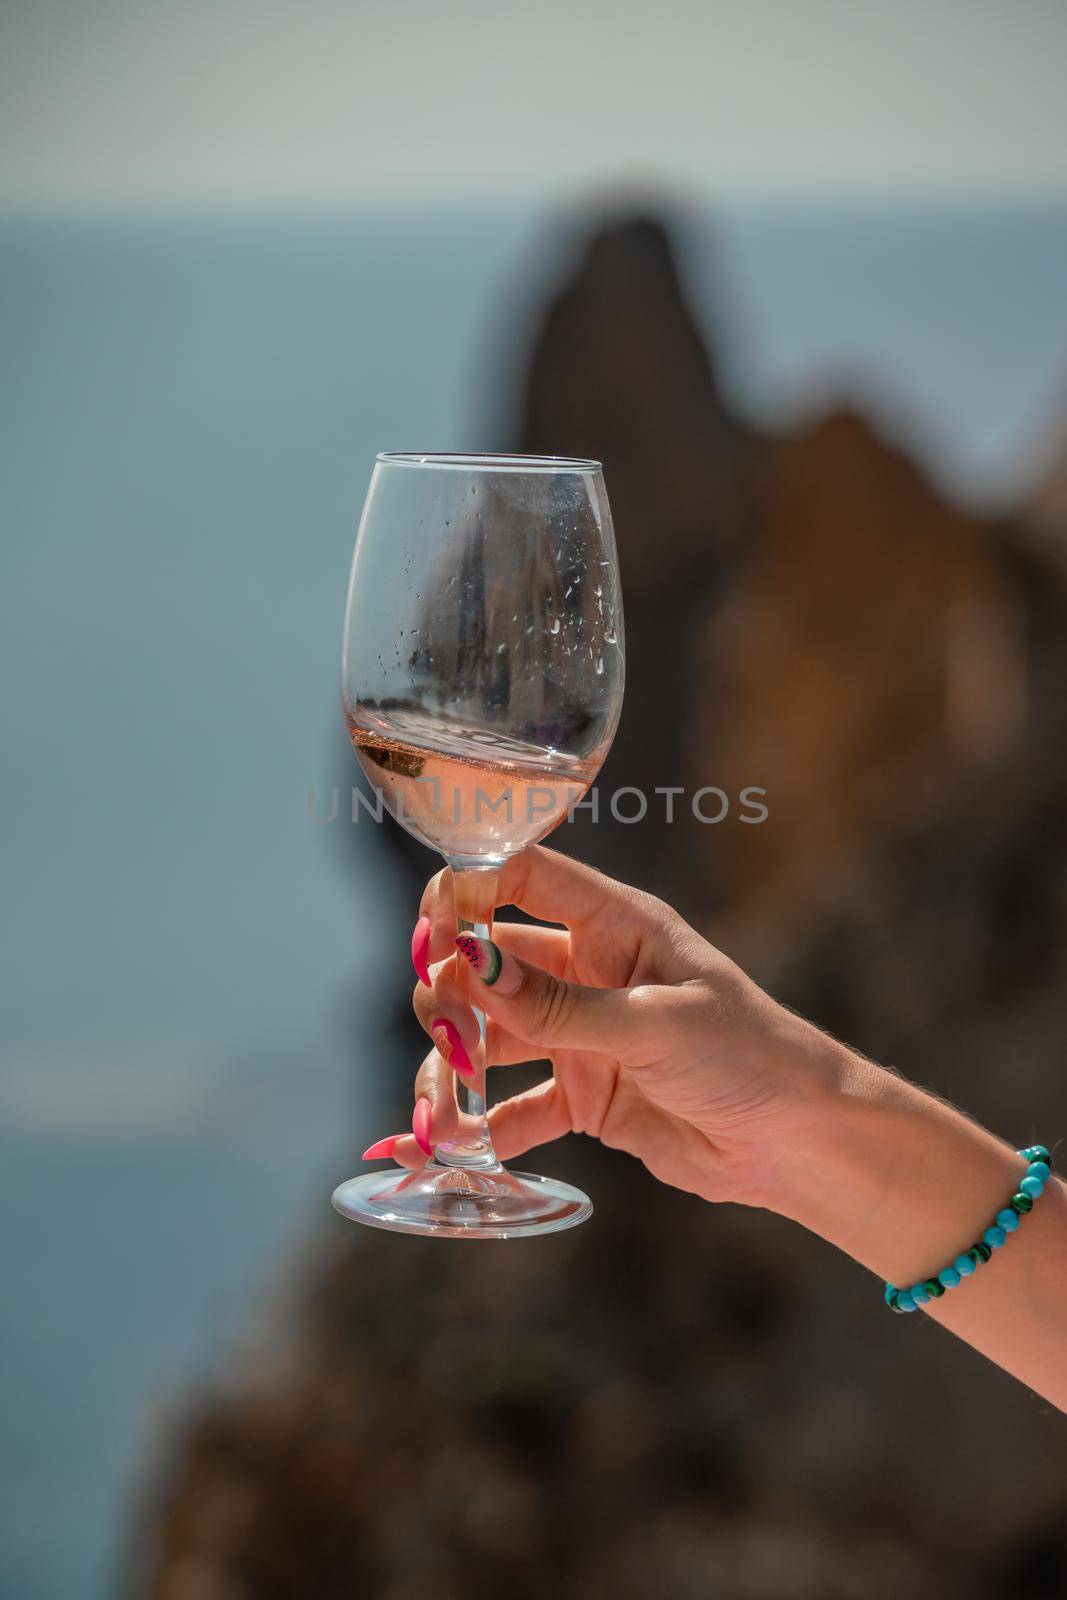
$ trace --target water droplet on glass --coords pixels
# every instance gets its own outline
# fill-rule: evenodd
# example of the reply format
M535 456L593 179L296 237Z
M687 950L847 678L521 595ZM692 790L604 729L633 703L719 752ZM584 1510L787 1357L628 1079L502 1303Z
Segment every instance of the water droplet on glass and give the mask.
M559 633L561 625L558 617L553 620L549 630L550 634L555 635Z
M596 663L595 668L597 675L602 675L604 670L604 662L602 657L598 657Z

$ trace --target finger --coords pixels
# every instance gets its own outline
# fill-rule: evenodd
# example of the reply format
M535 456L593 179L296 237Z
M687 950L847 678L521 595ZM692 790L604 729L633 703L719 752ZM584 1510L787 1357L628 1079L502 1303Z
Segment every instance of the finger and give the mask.
M622 1074L596 1134L607 1147L624 1151L639 1158L652 1174L668 1184L711 1198L726 1198L713 1195L709 1187L709 1164L714 1162L718 1153L705 1135L689 1123L664 1111L645 1096L633 1078Z
M477 1052L481 1042L481 1030L466 995L457 982L452 962L445 967L435 969L432 975L432 987L427 988L420 982L413 992L413 1007L420 1023L432 1039L441 1057L466 1081L473 1079L476 1069Z
M656 988L600 989L569 983L523 961L494 942L467 933L456 937L457 950L468 964L475 979L473 996L496 1022L525 1042L549 1050L555 1047L585 1049L609 1054L634 1066L641 1065L653 1055L657 1020Z
M413 1169L423 1166L436 1145L454 1136L458 1128L458 1110L452 1087L453 1082L451 1069L438 1052L433 1049L424 1060L415 1078L415 1103L411 1132L393 1135L376 1142L364 1151L362 1160L392 1159L402 1166Z
M421 914L412 933L411 944L411 954L412 964L419 979L426 987L430 987L431 979L429 967L432 927L430 917Z
M420 901L419 918L413 938L413 960L416 935L426 965L446 959L452 952L451 940L455 931L455 916L451 867L440 870L427 884Z
M565 929L504 922L496 924L493 931L494 941L521 959L557 977L564 977L569 970L571 959L571 934Z
M494 1149L504 1163L540 1144L549 1144L571 1130L566 1100L555 1078L547 1078L545 1082L501 1102L490 1110L490 1131ZM363 1152L363 1161L393 1160L399 1165L414 1169L426 1165L427 1157L410 1134L392 1134L392 1138L383 1139Z
M464 1082L471 1082L476 1075L481 1058L478 1052L481 1035L479 1025L466 993L461 989L454 975L454 960L448 964L452 971L435 968L431 977L432 988L416 985L412 998L413 1008L420 1023L433 1040L439 1053ZM487 1024L485 1065L510 1065L528 1061L532 1058L530 1044L491 1020ZM556 930L529 930L548 932Z
M409 1169L416 1169L424 1165L428 1158L419 1147L412 1134L397 1134L385 1138L373 1144L364 1151L362 1157L363 1161L390 1159Z
M412 1120L412 1132L416 1143L424 1155L429 1155L436 1145L454 1136L458 1128L459 1114L454 1092L452 1070L436 1049L427 1054L416 1075L414 1088L415 1104Z
M436 965L429 973L429 988L421 984L413 990L412 1003L418 1019L447 1060L466 1078L466 1064L475 1062L480 1033L478 1023L470 1004L470 994L456 974L454 936L451 936L450 961ZM564 930L505 924L497 930L499 944L528 963L539 967L554 977L562 977L570 968L569 934ZM529 1045L504 1029L490 1025L487 1064L508 1064L529 1059ZM438 1027L442 1021L458 1030L461 1053L450 1055L438 1036ZM449 1038L448 1042L455 1051L455 1041Z
M426 886L420 904L420 915L412 935L412 962L418 976L427 988L432 984L431 967L453 956L456 920L451 869L445 867ZM569 950L569 937L562 929L531 928L521 924L500 924L498 931L518 953L524 954L528 937L532 940L527 957L548 970L555 970ZM496 904L501 905L513 903L498 893ZM533 948L542 938L545 942L543 948Z
M487 1065L493 1067L521 1064L544 1059L545 1053L492 1020L487 1018L486 1048Z
M538 1145L551 1142L572 1130L565 1097L556 1079L552 1078L523 1093L502 1101L491 1109L488 1120L495 1150L501 1159L508 1160Z
M655 920L656 912L665 915L667 909L654 899L556 851L534 845L509 860L499 874L495 900L496 906L513 905L540 919L574 928L597 917L611 915L620 937ZM450 927L454 916L452 869L445 867L428 882L420 903L420 917L430 921L427 961L444 959L449 952Z
M571 956L570 933L565 929L541 927L515 923L501 923L495 927L494 936L499 943L523 959L560 978L568 971ZM424 990L432 988L436 969L454 958L455 919L447 908L433 923L428 915L421 916L412 937L412 962Z
M648 897L584 864L543 846L534 846L509 859L501 871L498 885L497 904L512 904L541 920L577 927L595 918L610 915L627 923L645 909Z

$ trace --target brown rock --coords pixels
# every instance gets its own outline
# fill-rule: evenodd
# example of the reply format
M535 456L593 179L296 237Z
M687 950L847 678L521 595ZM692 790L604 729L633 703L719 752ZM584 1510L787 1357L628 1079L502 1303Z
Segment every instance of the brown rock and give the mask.
M1026 540L1038 558L1057 567L1061 574L1067 571L1067 434L1060 424L1055 441L1039 474L1036 488L1020 511L1020 523Z
M716 889L790 936L793 909L809 921L818 904L833 905L843 876L896 832L911 833L960 808L1019 751L1026 737L1029 702L1022 588L991 528L948 505L912 462L884 442L861 417L842 410L776 441L765 452L759 538L737 571L719 610L707 625L707 693L688 777L694 786L711 770L728 791L756 783L767 789L770 818L737 840L715 876ZM707 842L704 878L711 879L715 844Z
M679 807L675 826L633 828L610 817L606 799L621 785L636 787L649 797L653 815L663 816L665 802L654 789L681 785L693 761L687 742L708 687L698 655L702 628L726 574L753 540L758 438L727 403L681 284L672 247L663 226L647 217L619 221L594 234L570 277L563 283L534 340L522 412L520 449L593 456L603 461L614 515L625 598L627 657L631 665L622 720L599 786L604 802L599 825L562 828L554 841L611 871L625 872L639 836L645 886L687 902L684 862L696 846L689 838L702 829L685 807ZM631 796L619 810L634 815L638 803Z

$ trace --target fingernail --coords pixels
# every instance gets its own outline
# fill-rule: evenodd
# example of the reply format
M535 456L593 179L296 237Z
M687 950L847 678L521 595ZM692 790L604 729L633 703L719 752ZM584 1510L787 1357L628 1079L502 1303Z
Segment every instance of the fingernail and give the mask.
M458 1030L453 1022L448 1018L440 1017L432 1021L430 1031L439 1054L462 1075L471 1076L474 1072L474 1067L464 1047Z
M429 1141L431 1106L428 1098L422 1097L417 1101L414 1111L412 1122L412 1131L418 1146L426 1155L432 1156L433 1149Z
M500 994L509 997L515 994L523 981L524 973L514 958L492 941L465 932L455 937L455 944L461 956L467 961L475 975L488 987L495 987Z
M431 930L431 922L428 916L423 916L417 922L411 939L411 957L414 968L421 982L427 987L432 987L428 964Z
M386 1137L364 1150L361 1160L367 1160L382 1159L392 1156L395 1147L400 1135Z

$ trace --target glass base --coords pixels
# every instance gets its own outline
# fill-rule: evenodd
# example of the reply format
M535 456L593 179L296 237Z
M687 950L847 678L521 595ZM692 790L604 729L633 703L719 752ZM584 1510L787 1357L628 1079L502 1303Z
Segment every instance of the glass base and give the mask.
M561 1181L536 1175L511 1172L501 1166L476 1170L454 1167L432 1160L417 1171L372 1172L346 1181L335 1190L331 1203L344 1216L370 1226L400 1232L453 1238L506 1239L559 1231L582 1223L592 1214L592 1203L583 1192Z

